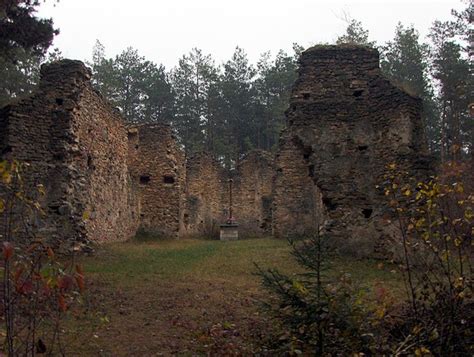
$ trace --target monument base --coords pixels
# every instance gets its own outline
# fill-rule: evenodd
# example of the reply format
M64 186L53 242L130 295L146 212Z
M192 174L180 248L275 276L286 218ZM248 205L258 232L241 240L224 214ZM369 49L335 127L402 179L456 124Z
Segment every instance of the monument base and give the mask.
M238 240L238 225L236 224L221 224L220 227L220 240L223 241L231 241Z

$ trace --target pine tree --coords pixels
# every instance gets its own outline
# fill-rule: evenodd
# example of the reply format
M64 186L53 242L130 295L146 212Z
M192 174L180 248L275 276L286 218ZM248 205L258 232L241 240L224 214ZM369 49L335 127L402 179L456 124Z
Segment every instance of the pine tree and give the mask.
M428 144L431 152L439 152L440 140L440 128L439 117L429 76L429 65L428 61L429 51L428 44L420 43L418 31L413 26L405 28L400 22L396 28L394 39L381 47L381 68L383 72L391 81L405 90L409 93L419 97L423 100L423 120Z
M343 44L351 44L362 45L371 47L375 47L375 42L369 40L369 31L363 27L362 22L352 19L346 18L347 25L345 33L336 39L336 44L340 45Z
M173 122L182 144L187 152L192 152L212 147L212 143L206 139L213 137L214 119L211 103L213 98L217 93L216 88L218 77L218 70L215 65L214 61L210 55L204 55L201 50L194 48L188 55L184 55L179 61L178 66L171 72L172 84L173 90L176 96L175 116Z

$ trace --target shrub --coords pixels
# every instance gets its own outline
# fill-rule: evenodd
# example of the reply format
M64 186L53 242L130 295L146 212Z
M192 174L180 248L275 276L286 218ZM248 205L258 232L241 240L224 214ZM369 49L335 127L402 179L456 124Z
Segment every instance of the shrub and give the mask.
M383 192L388 198L392 213L392 217L399 226L401 249L399 260L408 294L408 300L404 307L402 317L390 332L390 342L395 354L409 354L432 353L438 355L469 355L473 353L472 334L474 303L472 293L472 282L473 265L472 242L474 214L474 196L471 189L466 190L465 173L469 167L459 170L459 164L451 163L439 177L432 177L427 181L417 181L405 172L397 170L396 164L389 165Z
M74 259L69 259L61 264L45 238L37 236L31 226L45 215L36 197L45 194L41 184L36 190L28 189L22 178L22 165L15 161L0 161L0 202L1 254L0 261L2 273L1 308L2 312L1 316L5 339L3 348L10 356L23 355L34 355L38 353L64 353L64 346L62 345L60 324L63 317L75 304L80 298L80 294L84 287L84 276L81 267L74 264Z
M353 353L366 352L364 331L366 323L365 319L368 314L361 298L363 291L355 288L349 276L344 274L337 279L330 279L327 273L333 252L328 250L327 239L316 231L309 239L297 241L290 241L293 249L293 255L306 272L292 277L284 275L273 269L265 270L258 268L259 274L262 278L264 286L272 292L272 298L265 305L266 309L275 320L282 325L282 333L278 340L282 344L277 348L296 353L313 351L317 355L348 354Z
M374 306L369 306L361 297L363 291L356 288L349 278L343 274L338 280L329 279L326 272L333 253L328 250L327 239L316 232L311 238L300 241L291 241L294 255L300 265L306 269L306 273L290 277L271 269L265 271L259 268L263 283L272 293L266 306L272 318L279 323L282 331L275 344L279 349L292 353L312 352L318 355L349 355L362 353L368 355L461 356L474 354L473 334L474 318L472 237L474 233L474 195L472 189L472 168L464 164L452 163L443 169L438 177L432 177L425 181L418 181L406 172L399 170L395 164L388 165L382 192L387 198L387 223L395 223L399 229L399 240L392 243L398 246L389 250L400 253L395 259L402 273L408 299L395 302L383 287L375 287L376 300Z

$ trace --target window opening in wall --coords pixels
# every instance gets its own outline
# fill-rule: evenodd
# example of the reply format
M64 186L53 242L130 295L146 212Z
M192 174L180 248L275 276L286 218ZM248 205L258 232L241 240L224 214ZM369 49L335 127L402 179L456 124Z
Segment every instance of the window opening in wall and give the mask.
M140 178L140 184L147 184L149 183L151 179L150 175L141 175Z
M93 159L91 155L88 155L87 158L87 165L89 169L94 170L95 168L95 166L93 164Z
M368 145L359 145L358 148L359 151L364 151L368 149Z
M62 98L56 98L56 103L59 105L63 105L64 101L64 99Z
M127 133L128 139L132 139L137 137L138 133L139 132L134 131L130 131Z
M173 184L175 181L174 177L169 175L165 175L164 177L163 175L163 182L166 184Z
M12 146L8 145L0 152L2 155L7 154L13 151L13 150Z
M310 93L303 93L303 99L307 100L310 99Z
M337 203L334 203L331 199L327 197L323 197L322 200L324 205L327 209L328 211L332 211L336 210L337 206Z
M360 89L359 90L355 90L353 93L354 98L355 97L359 97L363 94L364 90Z
M365 218L368 219L371 217L373 210L369 208L364 208L366 209L362 209L362 212Z

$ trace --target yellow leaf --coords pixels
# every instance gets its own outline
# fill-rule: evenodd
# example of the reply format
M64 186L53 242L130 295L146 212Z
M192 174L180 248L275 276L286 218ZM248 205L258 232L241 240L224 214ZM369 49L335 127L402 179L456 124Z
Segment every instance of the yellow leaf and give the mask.
M425 220L424 218L419 218L421 219L417 220L416 224L416 228L419 229L424 226L426 221Z
M3 213L5 209L5 204L3 200L1 198L0 201L0 213Z
M293 288L300 292L300 293L305 294L307 293L307 289L303 286L303 284L297 281L293 281Z
M2 179L5 184L10 184L12 180L12 177L10 173L6 171L2 173Z
M380 319L384 317L386 312L386 309L382 306L381 306L375 311L376 316Z
M90 213L88 211L84 211L83 215L82 216L83 220L87 221L90 217Z
M411 195L411 190L410 189L406 189L403 194L408 197L409 196Z
M415 350L415 356L419 357L432 354L431 353L430 350L425 347L420 347Z
M467 220L472 220L470 219L474 218L474 211L470 208L468 208L464 213L464 215Z
M45 194L45 190L44 185L40 184L38 184L37 189L38 187L38 192L42 195L44 196Z

